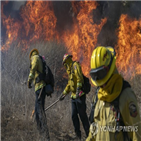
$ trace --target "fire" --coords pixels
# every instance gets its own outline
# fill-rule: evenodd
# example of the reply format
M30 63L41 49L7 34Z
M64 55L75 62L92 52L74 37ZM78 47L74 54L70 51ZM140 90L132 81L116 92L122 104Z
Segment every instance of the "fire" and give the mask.
M100 24L96 24L93 15L93 10L97 8L97 2L93 1L81 1L77 2L73 1L71 2L72 6L72 13L73 25L65 30L61 32L61 36L56 28L57 22L57 18L54 13L53 2L49 1L27 1L25 5L20 9L21 20L14 19L9 16L4 15L3 10L4 6L9 2L2 2L1 12L2 20L2 25L6 31L6 35L1 39L5 41L4 42L1 49L3 51L8 50L13 42L18 40L18 45L23 44L24 46L24 50L29 47L30 43L37 41L43 40L45 41L56 40L64 43L69 53L73 55L73 59L78 61L82 64L82 69L85 75L89 75L90 65L90 60L91 54L97 43L97 38L103 26L107 20L106 18L102 19L101 20ZM121 15L119 22L118 37L118 42L115 46L116 51L117 55L117 66L120 72L122 72L127 78L132 77L136 74L141 74L141 47L140 49L141 43L141 19L137 20L138 19L132 19L126 15Z
M3 24L6 25L7 32L6 33L8 37L8 38L5 44L2 48L2 50L8 50L10 48L10 44L14 41L16 41L18 35L19 27L20 29L20 24L18 22L14 22L10 17L4 21Z
M24 44L25 48L23 49L26 49L30 43L40 40L48 41L56 39L58 42L63 42L65 45L69 53L73 55L73 59L78 61L82 64L82 68L83 72L87 75L89 72L90 66L89 68L91 54L97 42L97 38L103 26L106 22L106 18L101 20L101 24L96 24L94 23L95 19L93 19L93 11L97 6L97 2L93 1L89 1L71 2L72 3L73 17L73 24L71 29L68 28L67 30L63 31L61 35L60 36L56 28L57 20L56 15L55 17L53 6L51 1L28 1L21 9L20 13L21 17L22 20L16 20L5 16L2 9L2 18L3 24L6 29L6 33L7 39L5 43L2 47L2 50L8 50L10 46L10 44L18 39L19 40L19 46L21 45L20 44ZM3 7L5 3L3 4L2 8Z
M7 2L4 2L1 8L2 14L1 14L3 21L2 19L2 24L5 25L6 31L7 39L5 43L2 47L1 49L4 50L8 50L10 48L10 44L14 41L16 41L18 34L18 33L20 26L20 22L14 21L9 15L8 19L3 13L3 7L6 3L7 5Z
M4 26L6 29L6 33L7 39L5 43L2 47L1 50L7 50L10 48L10 44L18 39L18 40L20 43L25 45L25 48L23 49L26 49L30 43L40 39L45 40L53 40L53 37L57 36L55 29L57 20L55 16L52 8L52 4L51 2L37 1L28 1L24 7L22 7L20 13L22 21L13 19L9 16L10 17L6 17L6 15L4 15L3 10L4 5L8 3L7 2L3 2L2 5L2 22Z
M139 20L135 19L131 19L128 15L121 15L120 20L120 24L118 34L118 45L116 46L117 60L117 65L120 71L122 72L122 70L126 78L130 78L134 77L135 74L141 74L141 17Z
M30 117L32 120L33 116L34 118L35 112L33 109Z
M77 2L73 1L71 2L72 6L72 15L73 23L71 27L61 32L61 36L56 28L57 22L57 18L54 13L53 2L49 1L27 1L25 5L20 9L21 20L15 19L8 16L4 15L3 10L4 6L9 2L2 2L1 12L2 18L2 24L6 31L6 35L3 37L2 35L2 40L4 40L1 50L3 51L8 50L13 42L18 40L18 47L22 44L24 45L24 50L29 47L30 43L42 40L47 41L56 40L64 43L69 53L73 55L73 59L79 61L82 66L82 70L86 76L89 74L90 66L90 62L91 54L97 43L97 39L100 32L103 26L107 20L106 18L102 19L101 20L100 24L96 24L93 16L93 12L97 7L97 2L93 1L81 1ZM115 47L117 55L117 66L119 71L125 76L129 78L134 76L134 74L141 74L141 50L140 45L141 47L141 19L137 20L138 19L132 19L126 15L121 15L119 22L118 37L118 41Z
M77 13L77 15L76 19L72 19L74 20L74 25L72 30L70 31L65 32L64 37L64 41L67 47L69 52L73 55L73 59L76 60L80 61L80 62L82 65L82 70L86 76L87 74L88 76L90 69L89 64L90 66L90 60L91 54L96 45L97 41L97 38L103 26L106 22L106 18L100 21L102 22L98 25L94 23L92 12L97 7L97 3L93 1L94 2L87 2L89 1L82 2L81 0L79 7L81 7L81 8L79 12L76 11L77 8L75 7L78 7L77 2L72 2L72 5L75 13Z
M52 6L52 2L48 1L49 2L41 1L28 1L24 7L22 8L21 13L21 17L23 20L23 27L25 30L25 36L30 38L29 42L31 42L39 39L48 40L48 41L53 39L54 36L58 34L54 32L56 32L55 29L57 20L54 14L53 8Z

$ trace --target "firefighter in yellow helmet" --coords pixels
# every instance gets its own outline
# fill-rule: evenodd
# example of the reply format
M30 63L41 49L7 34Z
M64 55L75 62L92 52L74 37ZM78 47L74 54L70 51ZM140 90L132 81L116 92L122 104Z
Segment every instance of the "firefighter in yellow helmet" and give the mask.
M91 57L91 69L90 74L91 76L91 80L94 85L98 87L98 90L96 94L93 102L95 106L94 107L93 120L90 126L89 137L85 140L88 141L141 141L141 121L136 97L129 83L123 79L123 78L117 71L115 63L116 61L116 57L114 49L111 47L106 47L100 46L95 49L94 50Z
M83 76L80 64L78 62L74 61L72 61L72 55L66 54L65 54L63 58L63 65L65 66L68 76L68 83L66 87L61 95L60 100L63 100L66 95L70 92L72 92L71 94L72 112L72 119L76 135L76 138L77 136L78 140L81 140L81 136L80 125L79 118L81 119L83 126L83 127L85 131L87 137L89 133L89 123L88 118L86 112L86 102L85 104L86 98L86 94L81 90L82 86L83 82L84 84ZM78 118L78 113L79 115L80 116Z
M37 49L33 49L33 51L32 49L29 56L30 62L30 71L28 79L28 88L32 88L31 84L33 83L31 82L34 82L35 88L36 99L35 104L35 117L37 124L37 129L38 129L40 134L42 138L44 138L45 141L50 141L49 132L48 130L46 118L44 108L46 92L45 91L45 87L43 87L47 84L43 81L45 80L39 80L41 81L37 82L37 78L39 78L39 74L43 72L43 67L42 62L39 56L39 53Z

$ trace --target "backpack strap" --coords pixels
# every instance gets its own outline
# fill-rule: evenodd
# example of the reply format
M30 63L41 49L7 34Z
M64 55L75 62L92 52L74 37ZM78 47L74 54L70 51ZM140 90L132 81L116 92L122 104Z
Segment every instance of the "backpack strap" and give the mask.
M42 69L43 72L41 73L45 74L46 72L46 67L45 69L46 63L43 59L43 57L39 55L40 58L42 63L43 71Z
M35 83L38 83L42 80L44 80L46 74L46 70L45 66L46 68L46 63L43 59L41 55L38 55L42 63L42 68L43 66L42 70L42 74L41 72L37 70L38 74L39 74L35 81Z
M113 104L115 108L118 109L119 109L119 99L124 89L131 87L131 86L127 81L123 80L123 84L122 89L120 94L115 100L111 102L112 106Z
M72 62L71 73L74 73L73 64L77 61L74 61Z
M124 124L122 116L120 112L119 105L119 100L121 95L124 89L125 91L126 88L130 88L131 86L127 81L123 80L123 84L122 89L120 94L115 100L111 102L111 105L113 105L116 112L115 118L116 122L116 127L119 128L119 126L125 126L125 124ZM127 138L127 141L131 141L130 140L128 136L128 133L126 132L122 132L123 134L124 141L126 141ZM115 140L118 132L116 129L115 138Z
M97 87L96 89L95 96L93 96L91 106L91 111L89 117L90 124L91 123L93 123L93 121L95 109L96 104L98 100L98 92L100 88L101 87Z
M100 88L101 87L97 87L96 90L96 94L95 92L96 97L94 101L94 96L93 99L94 104L95 106L98 100L98 92Z

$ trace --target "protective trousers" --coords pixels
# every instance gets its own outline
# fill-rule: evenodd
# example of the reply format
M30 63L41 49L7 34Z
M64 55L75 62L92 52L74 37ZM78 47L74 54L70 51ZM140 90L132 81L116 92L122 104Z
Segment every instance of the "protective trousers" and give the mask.
M37 125L37 129L38 129L40 134L42 138L42 140L46 141L50 141L49 133L47 123L47 121L44 109L45 99L46 94L45 92L45 88L43 88L43 90L40 89L35 92L36 94L35 109L35 113ZM40 93L41 90L41 95Z
M86 102L85 104L86 99L86 95L81 96L80 98L76 99L72 99L72 119L75 130L76 135L81 138L80 124L78 116L79 113L79 116L82 122L84 130L85 130L86 136L88 136L89 132L89 125L90 127L86 111Z

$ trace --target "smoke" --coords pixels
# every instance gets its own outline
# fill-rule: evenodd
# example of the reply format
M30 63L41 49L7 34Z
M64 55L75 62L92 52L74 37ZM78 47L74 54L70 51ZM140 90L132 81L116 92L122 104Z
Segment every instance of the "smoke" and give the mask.
M138 19L141 15L141 1L108 1L104 3L101 1L99 4L99 8L101 12L101 14L99 18L107 17L107 22L103 27L98 37L98 40L97 45L109 46L113 46L114 47L117 43L117 33L116 33L119 26L119 21L120 17L122 14L126 14L130 17L132 18L136 18Z
M137 19L141 16L141 1L133 1L135 2L131 1L125 1L127 2L123 2L123 13L128 14L130 17L134 18L138 18Z
M72 14L71 11L72 13L71 9L72 7L71 2L67 1L54 1L53 3L54 13L57 18L57 20L56 27L57 31L61 32L67 29L71 29L71 27L73 23L72 15L70 14Z
M22 5L24 5L26 2L26 0L12 0L13 4L12 9L16 11L18 11Z
M8 17L10 14L11 17L17 19L15 18L20 18L20 13L19 15L20 11L21 6L22 6L27 2L25 1L9 1L8 3L4 5L4 11L3 11L6 16ZM3 1L2 3L4 3Z
M111 2L107 2L107 6L105 8L103 4L102 10L102 14L101 18L103 17L107 17L107 22L103 27L98 37L98 40L97 45L109 46L113 46L114 47L116 43L117 39L117 37L115 33L115 29L118 28L118 24L121 13L121 2L119 1L109 1Z

